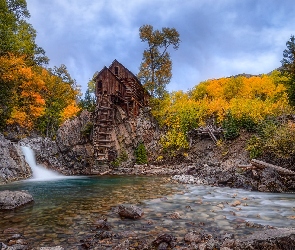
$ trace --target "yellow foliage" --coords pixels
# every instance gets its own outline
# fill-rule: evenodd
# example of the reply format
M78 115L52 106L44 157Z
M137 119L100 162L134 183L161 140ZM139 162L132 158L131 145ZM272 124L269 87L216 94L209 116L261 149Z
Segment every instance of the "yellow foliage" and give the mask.
M31 120L29 119L28 115L24 112L15 108L12 111L11 115L7 122L7 124L11 125L16 124L17 124L22 127L24 127L31 128L33 124Z
M167 128L167 133L161 140L164 149L171 149L175 150L189 147L186 138L186 133L193 128L204 125L208 120L213 118L217 123L222 124L226 116L230 112L234 119L240 120L246 117L256 124L269 116L278 116L291 111L291 107L289 106L286 91L284 84L286 80L278 71L275 71L269 75L254 76L248 78L244 76L214 79L202 82L187 93L181 91L173 92L165 97L160 101L154 101L153 110L153 114L158 120L161 126Z

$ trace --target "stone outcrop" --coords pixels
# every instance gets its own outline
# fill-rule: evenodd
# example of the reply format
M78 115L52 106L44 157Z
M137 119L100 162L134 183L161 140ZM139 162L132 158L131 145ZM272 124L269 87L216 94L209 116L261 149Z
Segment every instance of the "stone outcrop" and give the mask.
M95 162L93 156L92 133L93 122L92 119L92 114L85 110L80 114L81 115L71 120L67 120L60 128L57 133L56 142L57 145L62 158L66 174L69 175L94 174Z
M0 135L0 184L2 184L13 181L18 180L25 179L31 176L31 170L27 163L26 162L21 150L21 148L16 144L8 140L7 141L1 133Z
M33 201L33 199L32 195L24 191L10 191L6 190L0 192L0 210L9 210L17 208Z
M52 139L40 137L35 137L31 138L27 137L19 141L18 144L19 147L24 146L31 148L34 151L36 159L37 162L47 168L53 169L59 172L63 173L63 161L58 147L55 141L50 140Z
M160 135L160 131L154 118L152 117L148 108L141 109L139 115L136 117L127 117L126 113L118 106L115 107L114 122L110 130L110 140L112 141L112 145L109 149L109 161L105 162L95 161L93 137L94 119L92 114L86 111L83 111L80 116L65 122L58 131L55 143L56 143L60 156L59 161L63 163L64 167L58 166L64 170L60 172L68 175L87 174L101 174L108 170L110 165L112 168L112 161L119 161L119 166L133 166L135 158L134 155L134 151L138 144L142 141L145 145L151 161L159 150L158 141ZM46 160L43 156L41 162L46 161Z

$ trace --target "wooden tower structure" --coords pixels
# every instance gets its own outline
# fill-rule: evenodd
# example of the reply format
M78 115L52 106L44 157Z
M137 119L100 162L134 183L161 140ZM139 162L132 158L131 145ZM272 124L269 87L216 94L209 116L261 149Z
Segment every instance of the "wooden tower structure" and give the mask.
M113 130L115 123L115 117L118 107L118 106L125 112L127 117L134 117L138 116L140 108L148 104L149 94L143 87L137 77L120 63L115 59L109 67L105 67L94 77L95 85L95 93L97 102L96 104L93 139L94 153L97 161L108 161L113 160L114 150L114 142L112 138Z

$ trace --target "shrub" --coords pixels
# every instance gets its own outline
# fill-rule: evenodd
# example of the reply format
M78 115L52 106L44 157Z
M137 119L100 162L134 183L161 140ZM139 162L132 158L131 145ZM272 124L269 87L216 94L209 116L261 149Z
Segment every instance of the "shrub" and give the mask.
M144 164L148 163L147 152L145 146L142 142L140 142L135 150L135 155L136 163L139 164Z
M126 150L123 149L120 153L118 158L117 158L109 164L111 164L111 166L115 167L119 167L122 163L127 161L128 159L128 155L126 151Z
M263 152L274 155L275 157L282 158L286 158L284 159L290 158L295 155L295 123L289 121L288 123L284 124L279 124L276 122L271 120L267 120L262 123L259 128L259 133L251 138L248 142L247 149L250 153L250 157L253 158L261 156Z
M250 152L249 153L251 159L256 158L262 155L262 150L263 146L261 138L260 138L257 136L252 136L248 142L247 145L246 150Z
M245 129L249 132L253 132L257 131L257 126L258 124L250 117L246 115L243 115L241 119L240 118L239 123L240 127Z
M288 123L283 125L276 129L271 137L267 139L264 147L265 147L266 151L273 154L278 157L283 158L289 158L295 155L295 125L292 121Z
M93 124L92 122L88 122L83 128L81 132L83 137L89 137L91 133L93 128Z
M239 125L237 120L232 116L231 112L228 112L223 122L224 135L225 139L230 140L232 140L238 137L239 135Z

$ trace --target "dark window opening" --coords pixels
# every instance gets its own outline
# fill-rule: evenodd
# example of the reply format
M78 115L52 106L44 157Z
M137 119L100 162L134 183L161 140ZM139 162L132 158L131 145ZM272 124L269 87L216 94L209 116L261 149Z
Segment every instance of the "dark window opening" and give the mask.
M102 88L102 81L100 80L97 84L97 88L100 89Z
M116 66L115 69L115 75L118 75L119 71L119 67Z

